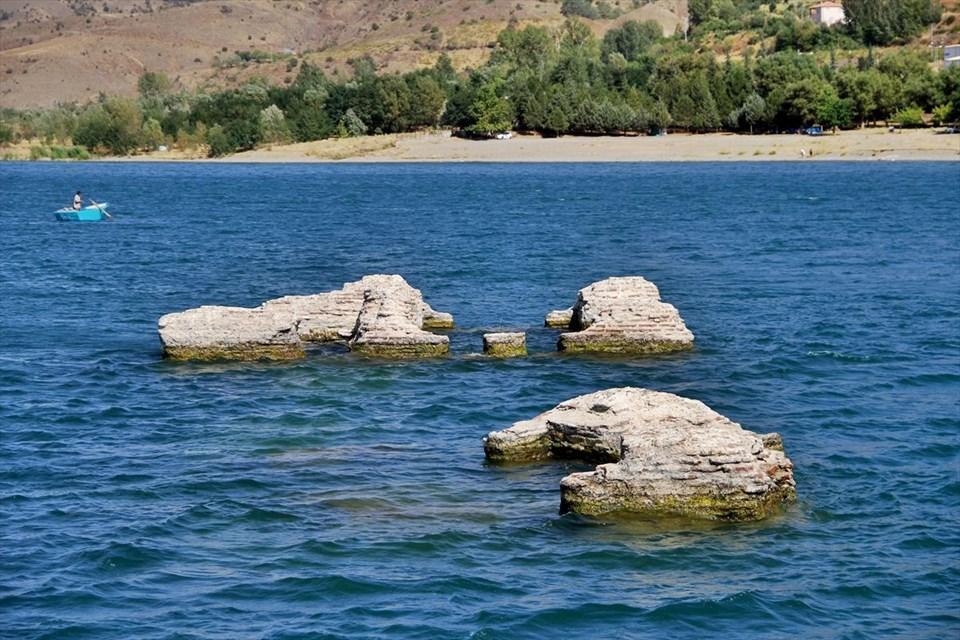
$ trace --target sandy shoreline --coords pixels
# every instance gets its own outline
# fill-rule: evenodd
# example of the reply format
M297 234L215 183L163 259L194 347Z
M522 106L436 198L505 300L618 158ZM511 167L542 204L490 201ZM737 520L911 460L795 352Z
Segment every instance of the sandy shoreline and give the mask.
M814 137L798 135L675 134L657 137L567 137L546 139L535 136L516 136L508 140L473 141L452 137L447 132L393 136L373 136L359 139L329 140L256 150L237 154L223 160L229 162L313 162L336 161L369 162L615 162L694 161L893 160L960 160L960 135L941 134L933 130L912 130L892 133L884 129L867 129Z
M278 163L307 162L687 162L710 161L941 161L960 160L960 135L940 133L932 129L906 130L892 133L881 127L814 137L800 135L674 134L656 137L574 137L546 139L531 135L519 135L507 140L472 141L453 137L446 131L426 133L386 135L270 146L222 158L212 159L178 151L159 152L127 157L113 157L98 159L112 161L170 161Z

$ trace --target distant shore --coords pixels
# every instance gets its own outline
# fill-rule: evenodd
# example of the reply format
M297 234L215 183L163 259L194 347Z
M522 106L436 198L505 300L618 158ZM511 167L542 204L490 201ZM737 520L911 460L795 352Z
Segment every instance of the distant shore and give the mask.
M943 134L933 129L900 130L891 132L883 128L845 131L814 137L792 134L763 135L713 134L673 134L661 136L566 136L559 138L543 138L533 135L514 135L511 139L475 141L452 137L449 131L372 136L267 146L221 158L210 159L175 150L124 157L101 158L110 161L179 161L276 163L307 162L657 162L736 161L939 161L960 160L960 134Z
M674 134L654 137L566 136L559 138L519 135L507 140L474 141L453 137L447 132L337 139L264 148L236 154L221 160L229 162L319 162L342 161L367 162L618 162L683 161L910 160L960 160L960 135L939 133L931 129L895 131L875 128L863 130L846 131L815 137L800 135Z

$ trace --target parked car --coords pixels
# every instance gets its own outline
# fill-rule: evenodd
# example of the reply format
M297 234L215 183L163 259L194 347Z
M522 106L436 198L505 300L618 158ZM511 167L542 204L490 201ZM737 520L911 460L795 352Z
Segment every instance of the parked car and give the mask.
M807 128L802 132L805 134L811 136L820 136L824 134L823 128L820 124L815 124Z
M512 132L506 131L508 132L502 132L495 134L495 138L499 140L504 140L511 139L513 135Z

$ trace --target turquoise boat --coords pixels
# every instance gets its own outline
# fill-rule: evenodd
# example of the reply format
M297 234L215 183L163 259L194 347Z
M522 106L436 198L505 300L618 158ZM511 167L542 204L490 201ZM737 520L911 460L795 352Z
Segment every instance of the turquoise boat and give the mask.
M107 203L100 203L97 205L90 205L81 209L65 208L55 211L55 217L60 221L100 221L112 217L105 210L108 205Z

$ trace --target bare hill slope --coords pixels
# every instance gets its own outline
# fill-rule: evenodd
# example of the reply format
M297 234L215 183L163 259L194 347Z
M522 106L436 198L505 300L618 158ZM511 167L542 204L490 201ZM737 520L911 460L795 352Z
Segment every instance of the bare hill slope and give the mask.
M558 1L507 0L1 0L0 5L0 107L29 107L92 99L99 93L134 94L138 77L145 71L162 71L184 88L233 86L256 74L280 83L294 78L298 60L308 60L332 73L343 73L349 59L369 54L382 70L401 71L433 64L442 51L449 54L458 68L476 66L486 59L498 32L510 22L552 24L563 21ZM652 2L616 1L624 13L616 19L590 22L598 34L628 19L657 20L666 33L673 33L686 14L686 0L656 0Z

